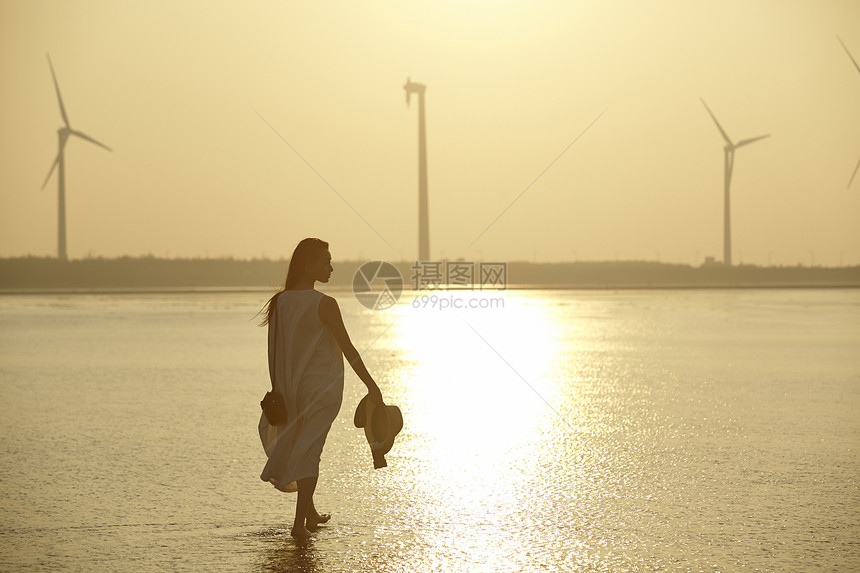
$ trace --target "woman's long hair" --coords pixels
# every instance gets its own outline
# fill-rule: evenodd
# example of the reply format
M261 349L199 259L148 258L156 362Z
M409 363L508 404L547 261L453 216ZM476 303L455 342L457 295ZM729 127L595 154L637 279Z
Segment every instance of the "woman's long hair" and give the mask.
M259 325L264 326L268 324L271 318L275 308L274 300L285 290L295 285L301 278L305 271L306 265L315 262L330 245L318 238L305 238L299 242L294 251L290 260L284 288L274 294L264 306L266 313L264 320Z

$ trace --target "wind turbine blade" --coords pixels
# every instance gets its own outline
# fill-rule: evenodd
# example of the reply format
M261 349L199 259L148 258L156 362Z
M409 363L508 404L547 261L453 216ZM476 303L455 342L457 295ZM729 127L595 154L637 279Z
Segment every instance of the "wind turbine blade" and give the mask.
M838 35L837 38L844 49L853 63L856 69L860 72L860 65L854 58L844 43Z
M71 134L79 137L106 149L109 151L112 151L112 149L105 145L99 142L93 138L79 131L71 130L70 132Z
M49 64L59 103L61 114L66 127L69 127L69 122L65 111L58 84L52 64L49 54L47 55Z
M739 147L750 144L752 143L768 137L771 135L767 134L765 135L740 141L735 146L736 148Z
M715 116L702 98L700 98L702 102L709 114L712 118L719 130L726 143L730 145L734 145L733 144L725 131L719 123Z
M45 179L41 188L43 190L47 184L50 179L52 174L56 168L59 162L61 152L59 152L52 165L46 178Z
M853 172L850 181L849 179L848 187L850 188L852 184L854 179L858 172L858 169L860 169L860 160L858 160L858 161Z

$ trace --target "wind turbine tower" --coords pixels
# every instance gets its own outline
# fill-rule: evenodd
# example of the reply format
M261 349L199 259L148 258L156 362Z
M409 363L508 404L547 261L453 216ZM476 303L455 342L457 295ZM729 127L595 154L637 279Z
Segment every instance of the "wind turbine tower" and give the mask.
M419 260L426 261L430 259L428 201L427 178L426 136L425 129L425 114L424 95L426 87L424 84L416 83L407 78L407 83L403 86L406 93L406 104L410 104L410 97L414 92L418 97L419 129L418 138L419 168Z
M702 102L718 128L722 136L726 143L724 147L724 237L724 250L723 263L728 266L732 266L731 251L731 221L730 198L730 190L734 159L735 150L740 147L744 146L765 138L770 136L769 134L739 141L737 144L733 143L712 112L702 98Z
M48 60L58 99L61 114L64 124L58 131L58 153L42 186L44 189L55 169L58 169L58 258L63 261L68 261L66 242L65 184L64 155L65 146L69 137L73 135L90 142L110 151L110 148L87 135L70 127L69 121L64 107L59 88L50 57L48 54Z
M860 72L860 65L854 58L850 52L847 47L837 35L837 38L851 60L858 72ZM857 173L860 168L860 160L859 158L848 184L848 188L850 188Z

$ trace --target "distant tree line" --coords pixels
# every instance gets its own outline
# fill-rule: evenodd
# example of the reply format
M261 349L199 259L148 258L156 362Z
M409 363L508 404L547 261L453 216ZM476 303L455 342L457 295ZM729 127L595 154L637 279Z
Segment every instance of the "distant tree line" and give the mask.
M249 260L196 258L186 259L165 259L145 255L144 257L90 258L65 261L44 257L24 257L0 259L0 290L74 289L221 288L253 288L276 289L282 287L288 266L288 260L253 259ZM533 287L590 288L759 287L825 287L860 287L860 267L760 267L748 265L728 267L718 264L708 264L697 267L688 265L632 261L628 262L594 262L552 263L508 262L505 281L508 289L524 284ZM347 288L351 286L357 269L366 261L342 261L333 263L335 270L328 285ZM405 289L413 288L413 261L392 262L400 271Z

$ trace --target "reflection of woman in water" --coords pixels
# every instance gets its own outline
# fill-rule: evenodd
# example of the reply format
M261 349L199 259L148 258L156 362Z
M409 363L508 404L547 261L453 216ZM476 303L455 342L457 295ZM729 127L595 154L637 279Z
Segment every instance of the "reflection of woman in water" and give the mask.
M316 238L306 238L298 244L290 261L285 287L268 301L263 325L268 325L269 366L276 388L284 398L288 413L288 424L278 427L269 425L264 415L260 418L259 431L268 460L260 477L282 491L297 491L296 513L291 533L296 538L305 538L321 523L328 521L331 516L318 514L313 502L313 494L318 480L320 455L328 432L340 409L343 391L343 355L367 387L371 399L382 403L381 393L349 338L336 300L314 289L315 281L327 283L333 271L328 243Z

